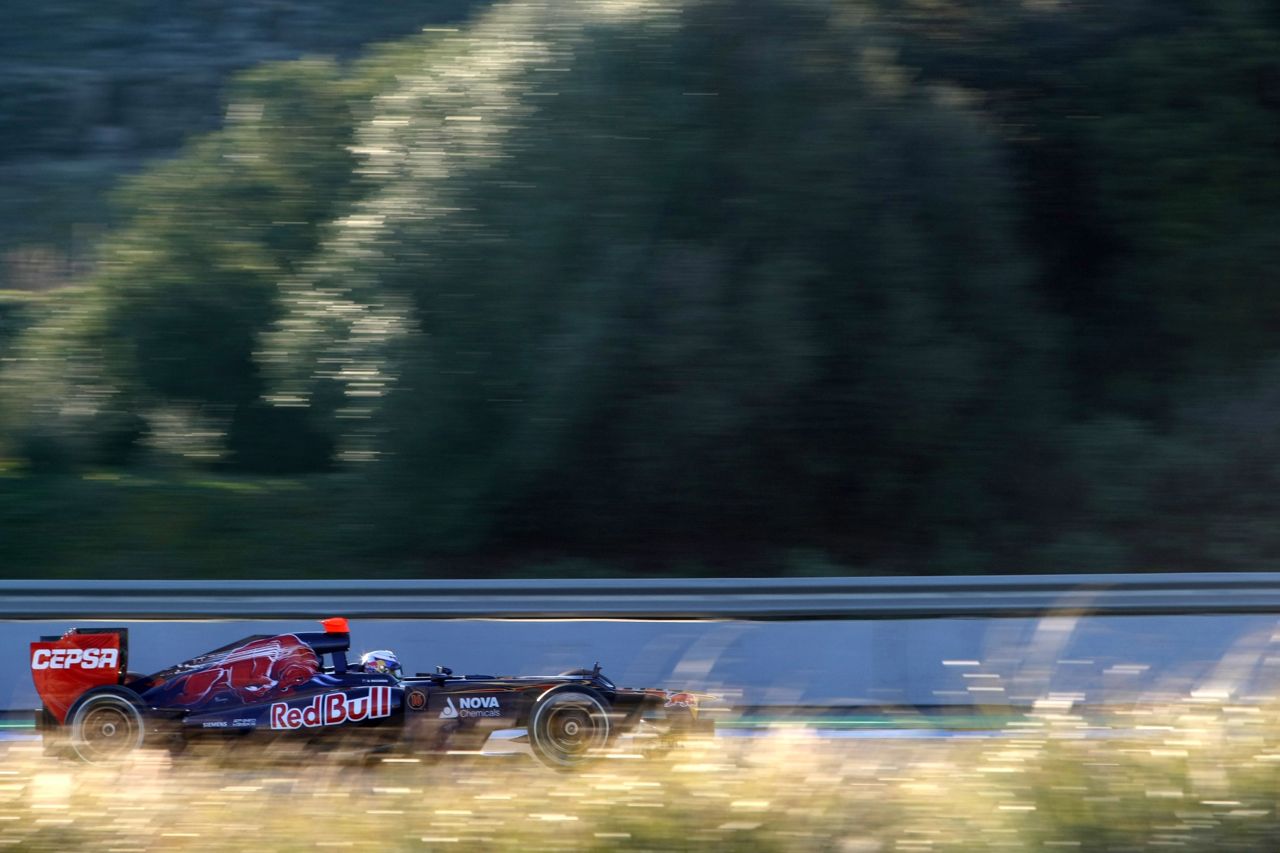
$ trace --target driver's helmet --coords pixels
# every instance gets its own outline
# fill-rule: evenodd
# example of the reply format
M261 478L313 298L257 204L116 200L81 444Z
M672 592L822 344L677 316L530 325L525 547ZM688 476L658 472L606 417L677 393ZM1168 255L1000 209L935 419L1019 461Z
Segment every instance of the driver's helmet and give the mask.
M403 677L402 668L395 654L389 650L377 650L362 654L360 661L361 667L364 672L372 674L389 675L398 681Z

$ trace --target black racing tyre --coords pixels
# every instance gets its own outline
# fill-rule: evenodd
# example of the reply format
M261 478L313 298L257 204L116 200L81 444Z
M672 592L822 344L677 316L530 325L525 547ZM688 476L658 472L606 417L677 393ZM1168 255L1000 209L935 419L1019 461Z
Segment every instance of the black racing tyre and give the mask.
M145 733L144 721L137 706L125 696L115 692L104 692L90 695L81 700L71 714L68 724L69 743L75 755L87 763L105 763L121 759L141 747Z
M579 689L568 689L554 692L540 698L531 712L528 733L533 754L544 764L557 770L569 770L596 756L610 738L610 723L608 709L604 701L592 692Z

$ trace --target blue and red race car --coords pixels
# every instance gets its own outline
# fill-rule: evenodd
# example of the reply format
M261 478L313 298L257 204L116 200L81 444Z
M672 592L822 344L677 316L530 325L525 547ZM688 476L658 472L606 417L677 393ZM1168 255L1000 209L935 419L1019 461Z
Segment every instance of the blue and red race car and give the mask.
M43 707L36 715L47 747L92 762L113 760L145 746L177 750L198 739L238 737L254 743L281 738L317 744L347 739L372 752L481 751L492 736L525 747L546 765L566 770L610 749L623 734L662 743L693 731L710 731L709 722L699 718L697 697L693 693L617 687L596 668L545 676L456 675L443 666L433 673L404 677L389 652L360 665L349 661L350 635L345 618L324 620L324 631L250 636L151 675L128 672L128 629L73 629L60 637L45 637L31 644L31 670Z

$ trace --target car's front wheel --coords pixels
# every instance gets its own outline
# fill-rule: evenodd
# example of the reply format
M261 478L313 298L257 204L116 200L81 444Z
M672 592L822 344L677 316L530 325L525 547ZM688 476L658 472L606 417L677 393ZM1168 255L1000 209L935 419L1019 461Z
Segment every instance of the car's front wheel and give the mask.
M543 763L556 769L572 769L600 752L609 741L610 727L608 711L603 701L594 694L581 690L562 690L542 697L533 708L528 729L533 754Z
M128 698L117 693L99 693L87 697L80 701L71 716L69 725L70 745L77 756L88 763L105 763L122 758L141 746L145 734L144 724L140 711Z

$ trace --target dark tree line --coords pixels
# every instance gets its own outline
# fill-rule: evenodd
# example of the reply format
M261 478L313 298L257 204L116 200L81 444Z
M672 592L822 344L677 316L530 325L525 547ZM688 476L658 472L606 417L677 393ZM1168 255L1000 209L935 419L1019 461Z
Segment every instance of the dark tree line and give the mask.
M1280 416L1273 328L1280 322L1280 20L1267 4L1133 1L1100 4L695 1L624 8L588 3L494 5L457 33L428 33L390 44L349 65L317 60L265 65L226 90L226 124L119 189L124 224L106 238L94 275L82 288L0 314L6 453L34 478L104 466L297 475L316 494L345 483L331 511L368 559L414 560L444 553L497 561L569 556L676 570L695 564L726 571L1014 571L1152 568L1263 568L1280 541L1272 529Z

